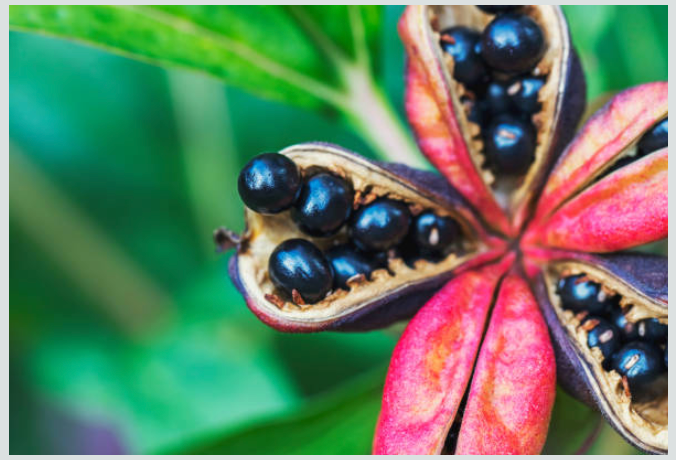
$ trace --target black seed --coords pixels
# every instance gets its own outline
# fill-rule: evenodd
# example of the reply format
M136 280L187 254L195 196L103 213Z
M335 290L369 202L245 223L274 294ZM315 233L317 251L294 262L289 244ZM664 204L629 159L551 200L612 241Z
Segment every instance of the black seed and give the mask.
M588 332L587 343L590 348L597 347L599 348L604 358L609 358L620 347L620 333L613 324L602 318L598 317L587 317L583 324L591 320L598 321L598 324Z
M534 128L531 123L521 120L509 115L500 115L490 124L484 133L485 152L490 163L500 172L510 175L522 175L527 171L534 159L534 155L536 136Z
M442 217L437 215L431 211L425 211L416 217L411 229L412 238L416 246L421 249L423 253L438 254L444 254L457 239L460 235L460 228L457 222L453 219L449 217Z
M543 79L531 77L524 77L526 78L519 79L510 84L507 91L510 96L515 108L522 113L527 115L531 115L540 111L541 105L538 100L538 94L544 83Z
M512 103L510 97L507 92L507 87L504 83L493 81L487 87L485 98L487 105L493 115L499 115L511 111L512 107Z
M616 299L607 296L602 290L599 284L589 280L584 280L585 274L579 274L560 279L557 292L561 298L563 308L576 312L586 311L593 315L604 315L614 306Z
M348 245L342 245L331 248L327 253L326 257L332 267L334 275L334 286L348 290L347 281L356 275L363 274L366 278L370 278L370 274L379 267L377 260Z
M491 14L499 14L508 12L513 11L521 7L519 5L515 6L511 5L477 5L478 8L486 13Z
M642 387L651 383L663 372L664 366L663 358L661 350L653 344L637 341L626 344L612 356L612 368L622 375L627 377L631 391L640 391Z
M352 239L358 248L365 251L385 251L399 244L405 237L410 227L411 215L407 206L402 202L389 199L379 199L358 210L354 215L350 231Z
M293 161L285 156L277 153L265 153L255 157L247 163L240 173L238 179L238 192L245 205L256 212L268 214L278 213L291 207L297 198L301 188L301 179L299 170Z
M322 300L331 289L333 282L333 276L331 266L317 247L309 241L298 239L289 239L277 246L270 257L268 269L270 277L275 286L291 297L294 290L298 291L304 302L311 304Z
M638 155L643 156L668 146L668 118L666 118L657 124L641 138L638 144Z
M353 199L353 193L351 187L342 179L327 173L321 173L310 178L304 183L299 197L291 211L291 215L294 221L304 233L313 236L329 236L336 233L348 219L352 211Z
M636 340L638 337L636 329L636 324L628 321L621 309L614 308L610 316L610 320L620 332L623 342L628 342Z
M485 65L481 57L480 40L480 34L476 31L464 26L456 26L442 31L440 43L443 51L449 54L453 58L454 66L453 77L460 82L471 87L484 82L487 77L487 73Z
M490 109L489 111L488 103L484 100L470 100L467 98L463 98L462 102L468 110L468 120L479 125L483 128L484 125L488 122Z
M483 32L482 39L482 56L485 62L497 71L514 74L523 73L531 70L538 62L544 53L545 45L543 33L537 23L527 16L515 13L509 13L496 17Z
M636 323L636 331L638 338L644 341L659 345L666 343L668 334L668 326L660 322L655 318L647 318L641 320Z

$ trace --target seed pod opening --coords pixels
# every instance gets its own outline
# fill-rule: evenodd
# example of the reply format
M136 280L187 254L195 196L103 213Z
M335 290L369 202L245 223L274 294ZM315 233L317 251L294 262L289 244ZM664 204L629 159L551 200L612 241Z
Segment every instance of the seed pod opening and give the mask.
M646 321L668 325L668 315L666 296L666 262L643 255L615 255L602 258L595 256L588 261L560 261L553 263L543 275L538 293L554 339L560 378L568 389L586 402L595 405L624 438L642 450L657 453L665 453L668 449L668 398L667 375L664 359L665 348L659 339L641 339L635 333L635 328L626 328L626 322L635 325ZM569 308L559 286L562 279L576 279L578 283L596 283L599 287L598 298L607 302L609 308L595 320L586 311ZM623 329L612 327L614 331L619 331L619 342L616 349L604 347L591 332L603 321L616 321L619 311L623 317L619 324ZM604 341L616 340L612 332L605 331ZM603 351L613 350L612 356L605 357ZM590 342L598 346L589 347ZM608 328L609 323L602 323Z
M615 163L634 151L637 144L653 127L668 116L668 82L656 82L638 86L624 91L613 97L606 105L587 121L553 168L542 193L535 216L535 221L544 220L566 202L576 197L593 183L599 182L604 173L612 168ZM651 152L647 157L666 156L666 148ZM649 163L650 159L645 157L635 163ZM618 177L622 174L618 172L613 176ZM632 168L622 168L631 169L639 164L632 164Z
M649 156L667 155L668 140L667 137L667 130L668 119L665 113L665 118L651 126L647 126L641 131L635 134L627 146L620 150L594 175L589 178L590 182L582 185L581 191L596 183L618 170L634 164Z
M496 200L508 214L517 215L516 226L520 225L526 217L531 199L537 192L553 161L572 136L584 108L585 89L580 65L571 44L567 25L561 9L550 6L525 6L516 13L497 17L486 13L475 6L412 6L401 20L400 29L409 56L409 78L407 88L407 108L422 149L428 156L471 201L483 209L491 205L482 201ZM493 21L512 20L519 27L519 18L540 34L544 44L536 64L525 73L511 74L489 66L488 75L482 84L461 82L456 76L459 54L446 52L445 43L454 41L452 33L458 26L483 33ZM510 107L510 112L498 115L514 117L514 123L526 123L529 127L525 131L512 128L488 132L496 115L490 107L498 89L492 82L505 86L498 100L500 107ZM429 110L430 98L434 100L440 120L451 139L446 147L431 141L439 132L422 113ZM473 171L484 185L456 176L456 172L446 167L451 156L457 161L464 160ZM511 168L491 157L502 146L507 146L506 155ZM516 153L531 149L526 157ZM533 141L528 132L533 127ZM479 197L472 201L471 192ZM525 47L537 46L526 42Z
M253 311L268 324L282 330L309 331L331 328L368 328L383 324L375 318L374 309L383 310L383 321L393 321L413 312L411 308L420 306L422 295L430 296L433 289L448 279L453 271L472 258L478 263L492 257L490 241L499 241L486 234L466 204L439 176L398 165L379 164L337 147L325 144L314 143L292 146L281 152L297 165L305 179L321 173L331 174L347 182L354 193L353 217L336 233L321 238L304 233L289 211L272 215L257 213L247 209L245 215L246 229L238 242L236 255L231 262L231 275ZM397 245L386 251L365 253L376 267L371 273L357 274L346 281L335 275L336 286L322 298L311 303L295 293L291 295L274 284L268 272L268 263L271 253L283 242L296 238L308 240L326 254L338 246L354 247L355 220L365 213L360 212L379 202L394 203L395 208L414 217L426 212L451 219L457 225L458 233L442 256L433 259L420 257L411 264L406 264ZM372 221L382 224L381 217L376 211ZM356 320L368 316L368 326ZM485 252L485 258L475 256ZM407 302L408 298L415 298L415 302ZM369 237L359 234L362 239Z

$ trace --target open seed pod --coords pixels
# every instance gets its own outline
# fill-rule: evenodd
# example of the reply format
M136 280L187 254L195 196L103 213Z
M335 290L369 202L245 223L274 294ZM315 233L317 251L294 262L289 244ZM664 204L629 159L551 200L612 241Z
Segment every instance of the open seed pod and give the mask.
M470 115L482 91L470 88L454 78L454 58L442 50L443 32L454 26L465 26L480 32L495 18L472 5L452 6L422 6L409 7L400 22L399 28L408 56L406 108L421 149L451 183L479 209L493 227L507 234L512 234L520 228L527 216L532 199L538 192L552 163L572 137L585 106L585 83L579 62L571 43L567 24L560 8L553 6L524 6L518 10L536 22L544 36L545 48L542 57L530 72L533 77L544 79L538 94L539 109L530 119L535 129L536 141L533 158L525 172L511 177L492 170L486 157L482 130L488 129ZM502 77L493 75L498 80Z
M668 233L667 179L668 169L668 147L653 148L639 148L650 136L651 131L660 124L668 121L668 83L656 82L635 87L620 93L590 119L556 164L542 192L530 229L524 237L524 241L563 249L596 252L618 251L664 238Z
M367 276L356 276L347 281L347 289L335 288L319 301L309 304L301 298L280 291L271 280L268 268L268 262L272 252L280 243L293 238L301 238L310 241L323 251L350 241L351 236L344 226L337 234L326 237L312 237L301 232L288 211L272 215L260 214L246 209L246 231L237 239L237 251L230 263L230 275L252 311L264 322L277 329L298 332L331 329L367 329L381 326L411 315L442 284L450 278L451 274L471 260L473 265L482 263L495 257L502 242L486 233L465 202L440 176L399 165L372 162L346 150L328 144L308 143L289 147L280 153L293 160L305 178L326 172L343 179L349 183L354 192L354 208L358 209L384 197L404 203L413 217L428 209L437 215L451 217L459 226L461 235L451 251L438 260L431 261L424 258L406 262L399 251L390 251L383 266Z
M250 308L263 322L283 331L363 330L382 326L414 314L396 346L388 373L373 446L375 454L536 454L544 447L558 380L581 400L599 409L623 436L643 451L660 453L668 450L667 340L668 336L666 262L656 257L618 253L668 237L668 83L646 83L618 94L590 118L571 141L584 107L584 82L561 9L550 6L468 6L415 6L408 6L398 26L407 51L406 110L420 147L442 176L397 165L372 162L334 146L314 142L255 157L241 171L237 187L246 206L246 230L241 237L224 231L216 234L220 247L238 246L230 265L231 276ZM344 249L353 247L369 256L354 261L352 272L337 264ZM340 184L335 194L310 193L312 181ZM336 224L318 230L310 201ZM302 284L304 277L318 282Z
M661 340L645 328L646 324L668 324L667 285L667 258L641 254L617 253L610 255L589 255L552 262L536 281L535 291L551 332L557 360L557 373L560 381L568 391L599 410L620 434L639 449L654 453L666 453L668 449L668 393L666 369L654 370L649 384L640 385L618 373L615 363L622 351L636 342L648 342L653 349L659 349L664 344L654 345ZM599 296L611 306L602 314L595 313L593 321L587 311L571 310L559 288L561 279L575 279L583 283L595 283L600 287ZM604 356L601 346L589 347L591 329L605 318L614 326L606 335L606 340L619 340L611 356ZM658 326L663 334L661 338L666 341L666 328ZM653 366L664 365L663 361L656 361ZM637 364L631 361L626 366Z

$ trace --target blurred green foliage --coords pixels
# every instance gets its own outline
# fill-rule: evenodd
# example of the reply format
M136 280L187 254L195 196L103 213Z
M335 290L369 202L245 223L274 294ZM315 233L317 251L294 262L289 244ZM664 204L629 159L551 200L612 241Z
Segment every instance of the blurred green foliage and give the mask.
M242 228L242 209L234 185L239 168L254 154L307 140L332 141L370 156L384 156L382 145L354 113L295 89L276 91L285 84L250 74L245 65L230 69L217 44L193 37L201 54L194 54L183 36L163 43L177 64L224 78L227 83L185 70L159 68L66 41L10 31L10 453L175 452L246 453L368 453L386 367L401 326L384 331L360 334L286 335L267 328L250 314L226 276L226 258L214 254L209 235L217 225ZM565 6L588 79L590 99L646 81L667 79L667 7L627 6ZM283 15L275 8L230 8L211 15L199 9L170 11L212 22L201 27L225 28L269 58L341 92L343 85L323 62L322 48L312 40L312 24L328 23L324 30L345 57L359 61L357 52L341 27L352 12L340 8L312 8ZM363 9L369 63L366 75L373 82L385 110L402 114L403 51L395 30L401 7ZM108 7L85 10L10 10L10 24L48 18L54 28L72 22L80 33L95 33L129 46L139 35L125 34L126 27L136 26L141 38L157 39L140 20L119 15ZM560 392L546 452L574 453L596 424L598 416ZM633 451L606 425L591 452L626 453Z

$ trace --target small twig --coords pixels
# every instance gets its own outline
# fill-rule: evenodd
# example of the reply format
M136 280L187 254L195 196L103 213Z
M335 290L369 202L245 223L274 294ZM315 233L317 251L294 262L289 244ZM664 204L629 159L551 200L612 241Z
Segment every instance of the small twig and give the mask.
M213 231L213 238L216 245L216 252L219 253L224 252L235 247L240 244L241 240L240 236L234 232L224 227L221 227Z
M583 442L574 455L582 455L586 454L596 441L600 434L603 427L604 421L603 417L597 414L597 420L596 424L591 432Z

